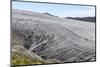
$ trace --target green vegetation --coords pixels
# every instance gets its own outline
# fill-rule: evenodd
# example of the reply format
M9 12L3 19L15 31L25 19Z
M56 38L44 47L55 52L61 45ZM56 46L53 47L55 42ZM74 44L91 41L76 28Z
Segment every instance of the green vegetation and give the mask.
M21 39L21 35L20 37L17 33L13 33L13 34L12 38L13 37L12 41L13 39L12 44L13 44L12 53L12 67L16 67L16 65L23 65L36 64L45 64L45 62L41 60L34 58L33 58L28 55L26 55L28 51L23 47L24 41L22 37ZM26 52L25 53L25 51L26 51ZM34 55L33 54L33 56L34 56Z
M31 58L26 56L26 55L18 53L19 52L13 52L12 55L12 65L22 65L35 64L45 64L45 62L38 60L34 60Z

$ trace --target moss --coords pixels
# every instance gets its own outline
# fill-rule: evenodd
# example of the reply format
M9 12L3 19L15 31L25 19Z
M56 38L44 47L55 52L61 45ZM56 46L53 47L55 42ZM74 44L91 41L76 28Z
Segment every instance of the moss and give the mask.
M29 57L28 57L23 54L17 53L18 52L13 52L12 55L12 65L23 65L36 64L46 64L42 61L38 60L34 60Z

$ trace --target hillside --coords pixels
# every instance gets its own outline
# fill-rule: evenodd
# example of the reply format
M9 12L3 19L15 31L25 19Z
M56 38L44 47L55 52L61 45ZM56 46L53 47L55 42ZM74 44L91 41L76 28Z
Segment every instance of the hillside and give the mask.
M96 20L96 17L73 17L75 18L71 17L67 17L65 18L77 20L90 22L94 22L95 24Z
M89 61L95 61L95 23L87 23L89 22L82 23L85 21L80 21L69 19L65 19L53 16L47 14L32 12L21 10L13 9L12 12L12 25L11 23L12 29L12 50L17 49L13 47L16 47L18 45L24 48L30 54L31 51L33 53L40 57L38 60L43 59L43 62L52 63L57 63L72 62ZM32 54L31 54L31 55L35 56ZM35 59L34 57L33 59ZM37 64L36 62L35 64ZM24 51L23 52L24 54Z

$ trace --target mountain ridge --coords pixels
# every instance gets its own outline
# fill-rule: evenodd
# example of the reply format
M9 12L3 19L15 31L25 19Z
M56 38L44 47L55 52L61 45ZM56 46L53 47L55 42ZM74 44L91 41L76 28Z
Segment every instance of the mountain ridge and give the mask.
M82 21L94 22L95 24L96 20L96 17L66 17L66 19L69 18L67 19L72 19Z
M14 43L12 45L16 44L16 42L15 41L21 42L23 43L23 47L28 51L35 53L41 57L46 60L48 59L52 59L52 58L60 61L64 63L65 62L72 62L89 61L95 61L95 27L95 23L89 23L87 22L83 23L83 21L79 21L75 20L67 19L56 17L45 15L46 14L34 13L35 12L30 13L26 11L25 12L21 10L13 10L12 13L12 35L14 35L15 32L21 39L14 39L18 36L12 36L14 37L11 39L15 40ZM22 14L25 13L27 14ZM20 45L22 45L21 43ZM93 58L94 60L92 60ZM20 41L21 40L23 41Z

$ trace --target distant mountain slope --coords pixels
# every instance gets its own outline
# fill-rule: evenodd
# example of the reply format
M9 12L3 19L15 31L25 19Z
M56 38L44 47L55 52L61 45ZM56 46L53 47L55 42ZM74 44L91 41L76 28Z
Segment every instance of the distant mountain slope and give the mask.
M13 35L15 34L19 36L19 38L15 38L17 37L15 36L12 37L12 40L16 40L15 41L12 41L12 45L16 45L16 42L17 41L21 43L19 45L23 46L27 51L35 53L41 57L45 60L52 59L57 59L54 61L58 60L64 62L71 62L88 61L95 61L95 23L89 23L87 22L83 23L83 21L79 21L70 19L65 19L57 17L49 16L51 15L39 13L26 11L20 10L15 10L15 8L12 12L12 35ZM50 61L52 60L48 60Z
M96 17L74 17L76 18L71 17L67 17L65 18L72 19L83 21L92 22L96 22Z

